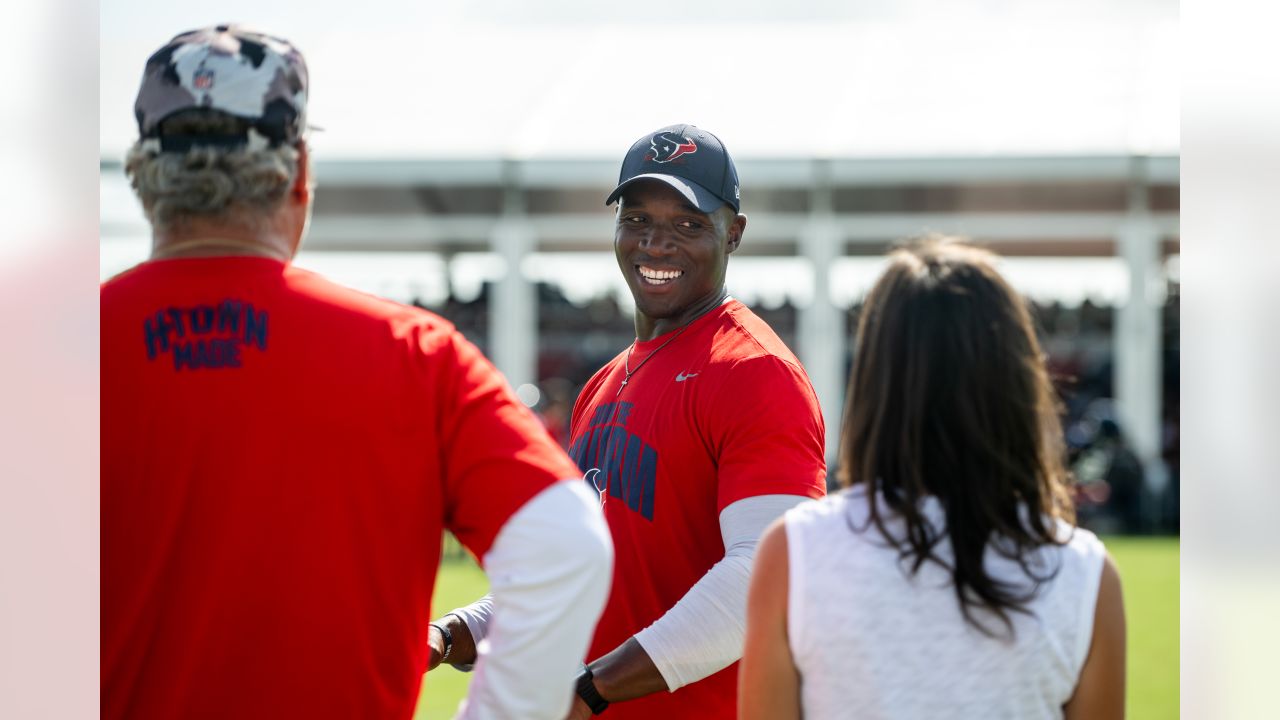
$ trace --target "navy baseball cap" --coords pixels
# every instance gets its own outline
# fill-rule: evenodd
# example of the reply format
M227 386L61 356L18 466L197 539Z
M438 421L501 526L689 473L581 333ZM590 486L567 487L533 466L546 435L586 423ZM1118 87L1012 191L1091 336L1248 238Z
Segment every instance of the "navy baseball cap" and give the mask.
M627 187L638 180L651 179L663 181L681 193L693 206L708 214L727 204L736 211L740 211L739 182L735 165L723 143L711 133L688 124L680 124L662 128L637 140L624 157L618 185L607 198L606 205L614 203Z
M271 146L296 142L308 126L306 122L308 72L302 55L289 41L236 25L220 25L179 34L148 59L134 109L141 139L158 139L162 151L184 151L193 145L232 146L263 144ZM215 110L244 119L250 126L245 136L211 136L185 137L163 136L160 123L177 113L193 109Z

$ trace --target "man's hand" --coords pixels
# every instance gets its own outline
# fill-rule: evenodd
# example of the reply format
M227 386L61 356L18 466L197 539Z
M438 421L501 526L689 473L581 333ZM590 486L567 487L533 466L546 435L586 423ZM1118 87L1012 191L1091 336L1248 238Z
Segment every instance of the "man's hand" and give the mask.
M457 615L449 614L434 622L434 625L442 625L448 629L453 641L447 664L456 665L473 665L476 661L476 649L474 640L468 627ZM445 649L444 636L436 626L429 627L428 639L429 653L428 672L436 668L443 660Z
M428 635L429 655L428 672L436 668L440 663L443 657L444 651L444 639L443 635L437 627L430 626Z
M611 703L633 699L668 689L658 669L639 643L632 637L610 653L590 663L596 689L605 700ZM588 705L575 693L573 703L566 720L585 720L594 717Z

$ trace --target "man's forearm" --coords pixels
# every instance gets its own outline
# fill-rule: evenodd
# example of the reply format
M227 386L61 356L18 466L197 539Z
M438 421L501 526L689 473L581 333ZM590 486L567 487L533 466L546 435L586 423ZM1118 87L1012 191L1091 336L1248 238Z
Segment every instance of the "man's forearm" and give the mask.
M618 702L632 699L669 689L658 668L633 636L614 650L589 664L597 690L607 702Z
M663 679L663 688L673 691L704 678L730 665L741 657L745 620L746 595L755 548L763 529L786 511L807 498L789 495L768 495L743 499L725 509L720 518L726 555L699 580L673 608L632 638Z
M788 509L808 499L800 496L772 495L749 498L730 506L720 517L727 555L703 577L676 606L652 625L607 654L589 663L595 685L602 698L611 703L638 698L659 691L670 691L699 680L729 665L741 656L741 640L745 625L745 594L755 547L764 528ZM652 656L644 643L650 643L659 656Z
M573 669L587 649L592 631L606 598L611 575L612 547L597 502L578 480L556 484L531 500L507 521L484 560L493 593L493 620L479 648L476 672L458 717L467 720L510 718L559 720L569 707ZM451 629L465 623L450 623Z

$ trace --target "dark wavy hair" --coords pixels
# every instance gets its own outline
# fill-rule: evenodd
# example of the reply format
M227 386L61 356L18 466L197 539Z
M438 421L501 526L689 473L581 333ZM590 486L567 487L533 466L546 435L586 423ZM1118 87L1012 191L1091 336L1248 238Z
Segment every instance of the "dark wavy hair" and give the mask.
M846 486L861 484L870 489L870 520L915 574L929 560L949 569L964 618L988 636L994 634L975 610L990 610L1011 633L1010 611L1023 612L1042 584L1057 573L1033 552L1042 546L1066 542L1055 529L1055 518L1074 523L1074 508L1070 499L1058 405L1027 306L994 268L995 254L950 238L928 237L891 252L889 266L868 295L860 317L841 445L840 482ZM990 577L982 561L988 548L1018 562L1029 583L1005 583ZM937 497L946 513L946 528L936 528L921 514L920 503L927 496ZM906 534L897 538L886 529L886 514L901 516ZM934 551L945 535L955 557L949 562Z

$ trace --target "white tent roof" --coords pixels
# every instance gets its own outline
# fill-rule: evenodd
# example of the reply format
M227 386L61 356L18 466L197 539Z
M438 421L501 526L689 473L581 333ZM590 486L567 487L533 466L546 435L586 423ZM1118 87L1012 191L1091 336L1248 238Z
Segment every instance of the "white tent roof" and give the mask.
M1177 155L1179 144L1177 2L1172 0L1022 2L995 0L888 0L860 3L808 0L774 3L718 0L674 9L633 4L627 10L588 0L484 3L379 0L312 2L304 14L293 4L227 0L210 9L122 0L101 7L101 145L104 158L118 159L135 135L131 105L146 57L182 29L228 21L244 22L292 39L308 57L312 80L310 120L326 129L315 138L316 151L329 158L617 158L639 135L666 124L690 121L719 135L737 157L920 157L1010 155Z

